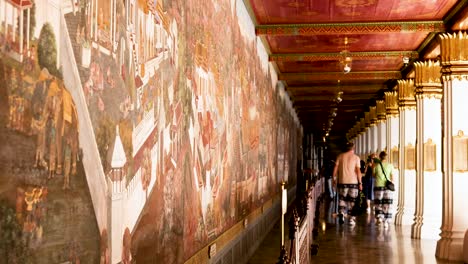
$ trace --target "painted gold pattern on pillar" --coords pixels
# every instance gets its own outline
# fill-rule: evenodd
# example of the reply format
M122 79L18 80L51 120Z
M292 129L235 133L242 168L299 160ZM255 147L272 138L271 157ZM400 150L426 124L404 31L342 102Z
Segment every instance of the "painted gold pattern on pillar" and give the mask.
M416 154L415 145L414 147L411 143L406 146L405 147L405 169L408 170L415 170L416 168Z
M385 121L386 119L386 110L385 101L383 100L378 100L376 101L377 115L377 119L380 121Z
M424 171L435 171L437 170L436 149L437 147L435 143L434 144L431 138L429 138L424 144Z
M456 172L462 172L460 173L468 172L468 138L464 133L462 130L459 130L457 135L453 137L453 170Z
M416 74L415 82L416 90L415 88L416 97L429 98L434 97L440 99L442 98L441 68L439 61L426 60L428 61L418 62L414 62Z
M394 117L398 116L399 112L398 111L398 92L396 91L388 91L384 93L385 95L385 100L386 114L390 116Z
M394 168L399 168L399 148L396 146L394 146L391 150L391 152L392 164Z
M413 79L401 79L403 80L398 80L398 86L399 106L404 109L411 108L416 109L415 88Z
M370 120L370 126L372 126L376 125L378 119L377 118L377 113L376 106L370 106L369 110Z

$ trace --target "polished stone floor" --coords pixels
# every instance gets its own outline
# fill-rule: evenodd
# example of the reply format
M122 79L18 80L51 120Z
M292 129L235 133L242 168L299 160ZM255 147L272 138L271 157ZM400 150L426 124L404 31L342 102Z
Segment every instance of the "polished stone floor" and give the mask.
M434 257L437 240L416 240L410 238L410 226L404 226L398 227L391 224L388 229L380 228L375 226L374 218L372 214L365 214L359 217L356 226L351 227L346 223L340 226L332 216L333 203L328 201L322 203L319 224L319 236L313 241L319 245L318 255L311 257L311 263L322 263L326 264L339 263L381 263L390 264L395 263L438 264L457 263L438 260ZM261 263L275 263L278 261L281 232L279 223L277 224L266 238L255 254L248 263L252 264Z

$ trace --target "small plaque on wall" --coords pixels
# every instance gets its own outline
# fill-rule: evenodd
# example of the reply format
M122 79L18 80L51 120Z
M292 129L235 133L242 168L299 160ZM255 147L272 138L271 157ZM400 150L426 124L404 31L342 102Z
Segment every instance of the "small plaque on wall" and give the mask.
M408 170L415 170L416 156L415 148L411 143L405 147L405 169Z
M465 133L461 130L459 130L457 136L453 136L453 168L455 172L467 172L468 170L468 137L463 134Z
M396 146L391 149L391 162L393 166L393 167L397 169L399 166L399 148Z
M216 254L216 244L213 244L209 246L208 253L210 259L214 257Z

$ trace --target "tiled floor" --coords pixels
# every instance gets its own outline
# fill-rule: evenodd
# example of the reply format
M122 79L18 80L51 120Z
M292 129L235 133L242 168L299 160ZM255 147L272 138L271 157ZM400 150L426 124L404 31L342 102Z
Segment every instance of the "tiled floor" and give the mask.
M365 214L359 217L355 227L350 227L346 222L343 226L335 223L335 219L331 216L332 206L329 202L324 202L321 208L321 217L319 227L319 235L314 242L319 244L319 250L317 255L311 257L311 263L322 263L326 264L339 263L373 263L386 263L431 264L435 263L439 264L456 263L438 260L434 257L437 240L415 240L410 238L410 226L405 226L399 227L392 225L387 229L379 228L375 226L373 214ZM263 243L249 262L250 264L263 263L276 263L279 256L279 248L281 231L278 223Z

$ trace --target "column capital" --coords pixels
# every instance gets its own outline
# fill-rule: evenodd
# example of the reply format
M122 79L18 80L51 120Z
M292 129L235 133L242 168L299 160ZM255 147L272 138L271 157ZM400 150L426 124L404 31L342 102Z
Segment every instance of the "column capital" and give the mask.
M396 91L387 91L383 93L385 94L385 100L386 114L389 116L394 116L392 117L398 116L398 92Z
M364 120L365 128L371 127L370 126L371 122L370 113L371 112L365 112L364 115Z
M441 68L439 61L428 60L420 62L415 62L415 82L416 90L415 88L416 97L419 98L429 97L441 98L442 96Z
M468 74L468 54L466 51L466 45L468 45L468 33L459 31L454 33L444 33L439 36L440 44L441 66L445 68L452 68L456 73L460 72Z
M386 120L386 110L385 101L382 99L376 101L377 111L377 117L379 121L382 121Z
M405 109L415 108L416 106L415 90L414 81L413 79L400 79L402 80L398 80L398 86L399 106L400 108Z
M366 118L360 118L359 125L360 134L364 134L366 128L365 119Z
M377 107L375 106L371 106L369 108L371 109L369 110L370 116L370 125L372 126L376 125L378 119L377 118Z

